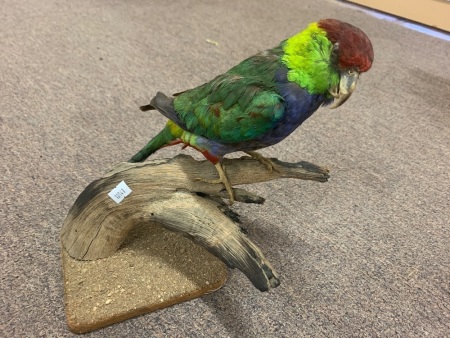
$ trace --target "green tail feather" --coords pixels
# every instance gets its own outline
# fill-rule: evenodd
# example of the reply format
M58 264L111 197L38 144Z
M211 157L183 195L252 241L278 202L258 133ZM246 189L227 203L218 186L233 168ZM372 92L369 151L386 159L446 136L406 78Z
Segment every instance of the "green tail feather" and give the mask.
M129 162L133 163L137 162L141 162L148 158L152 154L162 147L168 145L172 141L176 140L180 136L176 129L180 129L177 126L169 122L160 133L155 136L154 138L149 141L147 145L143 148L128 161Z

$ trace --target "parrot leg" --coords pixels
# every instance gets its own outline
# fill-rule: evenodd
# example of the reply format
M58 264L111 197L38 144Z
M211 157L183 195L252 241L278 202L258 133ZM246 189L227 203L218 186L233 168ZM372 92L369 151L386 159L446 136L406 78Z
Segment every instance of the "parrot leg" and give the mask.
M197 180L213 184L217 184L222 183L227 191L229 195L229 199L230 205L231 205L235 202L233 189L225 172L225 171L220 162L217 162L215 165L217 171L219 175L219 179L209 180L210 179L199 178L195 179Z
M275 169L275 165L273 163L270 159L266 158L260 154L256 152L252 151L246 151L244 152L260 162L261 163L266 166L269 171L270 172L277 169Z

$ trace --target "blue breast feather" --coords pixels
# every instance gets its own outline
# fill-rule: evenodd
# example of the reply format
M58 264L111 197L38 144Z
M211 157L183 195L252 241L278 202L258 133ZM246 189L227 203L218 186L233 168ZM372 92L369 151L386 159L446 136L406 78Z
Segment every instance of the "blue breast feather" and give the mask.
M229 145L226 150L221 147L214 149L220 152L226 151L229 152L241 150L246 151L256 150L273 145L281 141L288 136L316 111L322 105L326 105L333 101L326 96L319 94L310 94L307 90L300 87L296 84L287 80L287 69L284 67L276 71L275 78L277 89L284 102L283 102L285 109L283 117L265 134L255 140L237 144Z
M279 70L276 74L275 78L278 90L284 100L285 112L283 116L269 133L261 137L261 141L270 145L276 144L285 138L297 128L319 108L322 104L329 104L332 100L321 94L310 94L307 90L300 87L295 83L287 81L287 69L285 68Z

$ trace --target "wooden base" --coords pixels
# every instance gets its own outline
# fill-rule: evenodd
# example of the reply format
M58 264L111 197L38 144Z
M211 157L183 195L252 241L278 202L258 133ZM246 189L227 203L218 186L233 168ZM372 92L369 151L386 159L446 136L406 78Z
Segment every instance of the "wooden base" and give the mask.
M217 258L188 239L179 234L163 229L158 224L148 224L136 226L129 234L119 250L109 257L92 261L81 261L71 258L63 247L62 250L62 263L63 267L66 312L69 329L76 333L84 333L146 313L192 299L219 289L226 281L227 273L226 266Z
M270 262L265 258L262 251L243 233L238 225L239 219L238 215L230 209L222 199L229 197L229 193L223 190L223 184L213 184L205 182L217 178L217 172L209 161L197 161L188 156L179 155L171 159L147 161L143 163L120 163L102 177L90 183L78 197L68 213L61 230L61 240L63 247L72 258L85 261L95 260L109 257L114 254L134 227L156 222L166 229L183 234L201 245L220 259L230 268L236 268L243 272L258 290L267 291L278 286L280 281ZM235 185L261 182L281 178L294 178L324 182L328 180L328 169L306 162L286 163L273 158L269 160L271 170L258 159L244 158L224 160L229 181ZM265 199L240 188L233 188L234 198L238 202L262 204Z
M120 163L102 177L90 183L78 197L68 213L61 230L61 237L66 309L69 327L73 332L84 333L139 315L191 299L216 290L222 286L226 278L226 269L224 263L231 268L236 268L243 272L254 286L261 291L267 291L280 285L278 275L260 249L238 227L239 216L221 199L229 197L222 184L211 184L197 178L209 180L218 177L215 168L208 161L196 161L191 157L180 155L172 159L148 161L144 163ZM223 161L231 184L247 184L282 178L295 178L326 182L329 176L328 170L307 162L287 163L270 158L271 170L257 160L245 157ZM233 188L236 201L262 204L264 199L240 188ZM201 248L181 234L199 243Z

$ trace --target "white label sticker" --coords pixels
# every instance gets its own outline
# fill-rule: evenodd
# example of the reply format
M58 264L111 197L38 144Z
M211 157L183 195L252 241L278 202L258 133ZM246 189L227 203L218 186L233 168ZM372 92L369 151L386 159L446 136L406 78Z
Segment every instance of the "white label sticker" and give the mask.
M122 181L110 192L108 194L115 202L119 204L125 197L129 195L132 191L127 185L124 181Z

